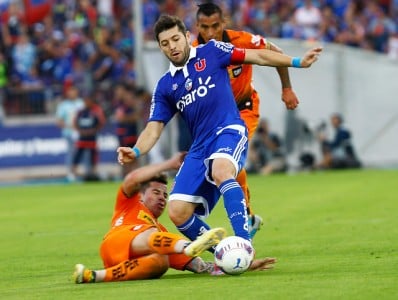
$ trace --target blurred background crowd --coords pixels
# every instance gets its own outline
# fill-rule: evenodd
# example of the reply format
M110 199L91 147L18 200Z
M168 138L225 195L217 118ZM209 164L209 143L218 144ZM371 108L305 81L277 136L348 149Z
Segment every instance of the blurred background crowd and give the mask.
M28 1L16 0L1 0L0 5L0 84L5 114L9 115L25 113L36 114L51 112L51 101L63 95L64 89L73 84L77 85L79 89L90 89L94 87L100 91L98 97L107 115L111 114L114 108L112 101L114 90L109 87L121 82L129 84L134 90L134 16L132 0L55 0L51 1L39 0ZM398 0L230 0L219 2L228 18L229 28L240 29L262 35L271 39L275 37L286 39L315 40L325 43L338 43L379 52L397 58L398 22ZM142 5L145 40L153 40L152 26L160 14L164 13L180 15L191 31L195 34L195 14L199 1L187 0L143 0ZM28 15L26 5L51 3L49 10L45 15L34 17ZM28 89L29 95L21 97Z
M55 115L61 102L68 99L67 89L74 87L78 92L75 98L84 98L84 93L90 90L90 95L102 109L105 121L112 120L120 123L145 121L150 93L136 84L134 46L135 40L133 0L0 0L0 122L6 118L21 115ZM398 59L398 0L228 0L216 2L223 8L230 28L247 31L270 38L294 39L326 43L335 43L365 49ZM152 28L159 15L166 13L180 16L195 37L195 19L198 1L188 0L142 0L144 40L154 40ZM127 131L126 126L119 126L119 132Z

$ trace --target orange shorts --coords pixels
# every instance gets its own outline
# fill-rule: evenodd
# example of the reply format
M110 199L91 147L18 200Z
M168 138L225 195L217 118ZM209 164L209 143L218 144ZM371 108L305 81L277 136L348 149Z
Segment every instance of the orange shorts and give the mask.
M148 224L141 224L139 225L128 225L116 227L112 228L105 236L100 246L100 254L103 261L104 267L107 268L118 264L126 260L129 260L136 257L130 250L132 240L139 234L155 226Z
M129 225L116 227L110 230L105 236L100 246L100 255L102 259L104 267L107 268L114 266L124 261L139 257L131 253L131 243L137 235L155 226L148 224L142 224L138 225ZM179 270L184 270L186 265L194 258L183 254L171 254L169 257L169 263L172 268Z
M252 109L244 109L240 110L240 115L242 119L245 123L248 130L248 136L249 140L252 138L258 126L259 122L259 106L260 100L257 92L253 92L252 97L251 95L252 105Z

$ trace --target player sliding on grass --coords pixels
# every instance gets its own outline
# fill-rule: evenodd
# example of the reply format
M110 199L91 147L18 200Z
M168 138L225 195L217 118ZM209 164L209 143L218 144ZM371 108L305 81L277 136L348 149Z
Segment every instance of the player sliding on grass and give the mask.
M105 269L93 271L88 269L83 264L77 264L73 275L75 283L86 283L160 278L170 267L179 270L187 270L197 273L212 273L214 269L214 263L204 262L198 255L210 247L215 245L226 235L225 228L215 228L205 233L192 243L179 235L167 232L165 227L157 221L166 207L167 195L167 177L163 172L170 170L177 170L180 166L186 153L179 153L164 162L138 168L127 175L118 190L110 230L105 236L100 247L100 253ZM255 259L250 270L263 270L271 268L275 262L274 258Z
M192 137L193 143L176 177L174 186L169 198L168 212L171 219L181 233L193 240L211 228L203 219L209 215L222 195L224 200L224 206L235 235L251 241L245 197L242 189L235 179L245 163L247 152L247 129L239 114L231 88L227 69L228 65L245 63L269 66L280 66L309 67L317 60L322 48L317 47L308 51L303 58L292 57L265 49L242 49L229 44L213 40L202 46L195 48L190 46L190 34L181 20L173 16L161 16L154 27L155 35L161 50L170 61L170 68L158 82L153 95L148 123L139 136L134 148L118 147L118 161L122 164L132 162L141 155L148 153L158 140L164 128L175 114L179 113L185 121Z

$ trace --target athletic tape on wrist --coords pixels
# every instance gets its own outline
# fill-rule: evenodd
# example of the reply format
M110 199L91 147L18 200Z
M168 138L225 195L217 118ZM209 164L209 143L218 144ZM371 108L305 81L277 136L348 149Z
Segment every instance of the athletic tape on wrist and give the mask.
M135 153L135 157L137 158L140 157L141 153L139 149L135 147L131 148L134 153Z
M293 57L291 62L292 66L293 67L297 68L301 68L301 58L299 57Z

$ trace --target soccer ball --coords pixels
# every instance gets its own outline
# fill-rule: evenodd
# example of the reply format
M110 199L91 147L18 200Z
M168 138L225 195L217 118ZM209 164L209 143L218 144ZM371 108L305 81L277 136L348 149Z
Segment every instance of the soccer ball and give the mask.
M254 249L249 241L237 236L230 236L220 241L220 243L216 246L214 255L215 259L215 264L225 273L231 275L237 275L242 273L246 271L250 266L254 257Z

